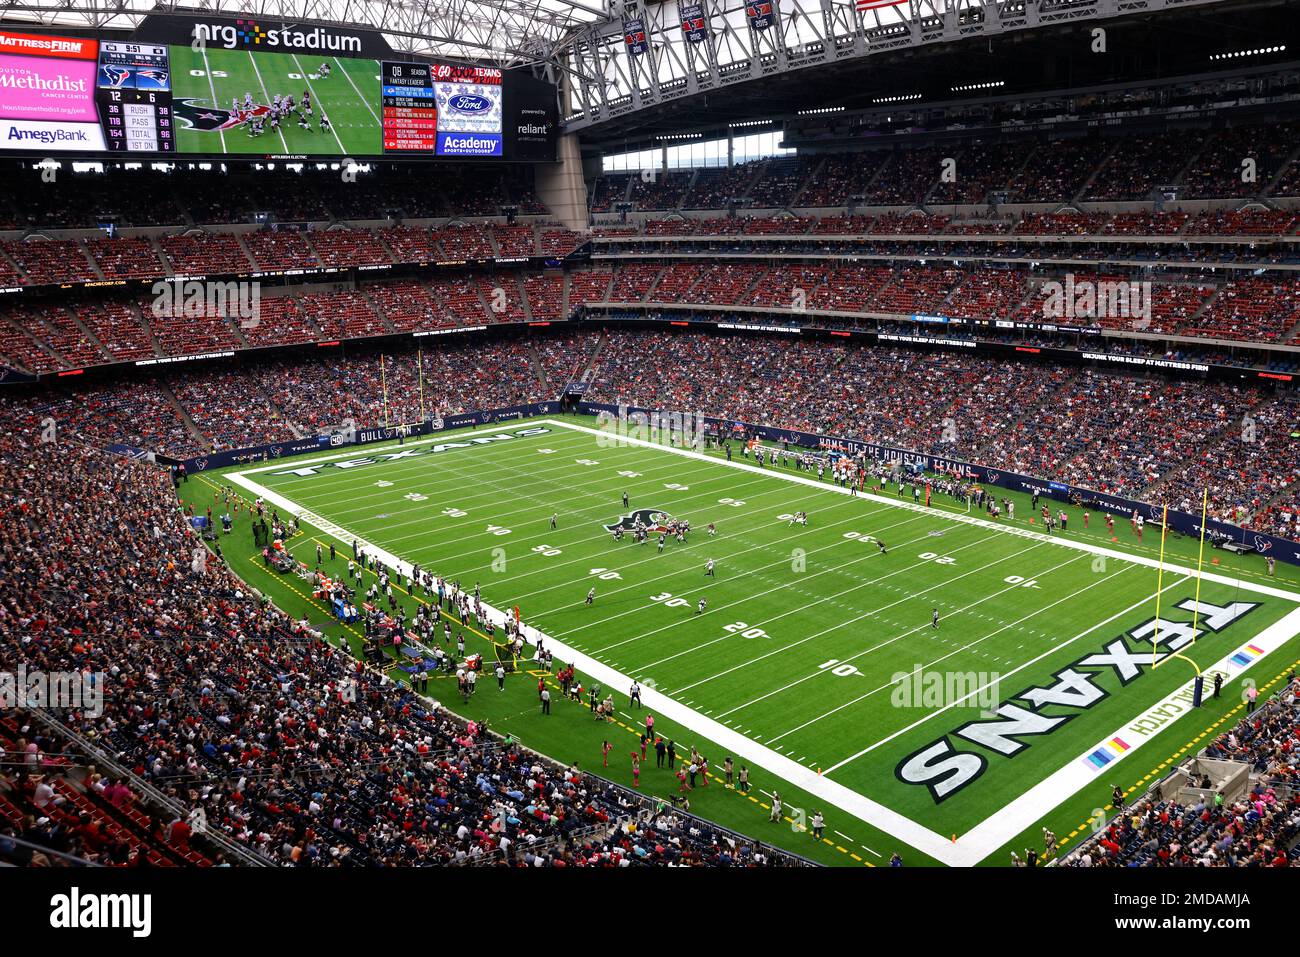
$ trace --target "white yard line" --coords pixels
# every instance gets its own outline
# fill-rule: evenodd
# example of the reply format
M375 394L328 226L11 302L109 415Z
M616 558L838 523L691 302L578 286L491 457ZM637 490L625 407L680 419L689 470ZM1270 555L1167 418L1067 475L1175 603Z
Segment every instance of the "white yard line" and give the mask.
M765 594L769 595L780 590L798 586L826 574L842 574L845 569L880 556L878 552L871 552L835 567L805 575L791 582L768 589ZM609 623L625 616L639 614L645 608L633 608L608 617L592 621L560 633L556 637L568 637L586 629L600 628ZM753 627L757 627L785 616L846 595L883 578L859 583L841 592L817 600L808 605L797 608L767 621L754 623ZM679 623L672 623L647 631L641 632L634 636L597 649L602 652L608 651L677 627ZM728 582L735 582L771 569L770 566L762 566L756 569L728 578ZM709 588L711 584L705 583L681 592L676 593L675 597L692 596ZM807 554L813 554L856 541L842 539L832 544L814 549ZM737 604L741 604L751 599L744 598L735 601L714 606L711 610L715 613ZM789 567L790 560L787 555L781 561L771 563L771 566ZM905 541L903 544L913 544L927 539L928 535ZM631 585L608 593L615 594L641 585ZM678 656L673 654L667 658L656 660L650 664L658 664ZM698 645L691 650L697 650L705 645ZM976 542L962 548L980 544ZM892 528L895 526L884 526L884 528Z
M935 717L977 696L990 686L991 682L983 685L964 696L940 708L930 711L913 723L885 737L826 769L827 774L871 752L891 740L916 728ZM1039 655L1005 673L998 675L998 681L1014 675L1112 622L1151 601L1153 596L1143 596L1142 598L1103 621L1096 624L1066 640L1054 645ZM1183 577L1162 588L1161 594L1180 585L1189 579Z
M345 77L356 93L358 98L366 107L371 114L376 123L382 128L382 122L371 106L367 98L361 92L338 57L333 57L334 61L337 68Z
M269 108L272 104L272 100L271 95L267 89L259 68L256 59L251 51L247 51L247 54L253 67L264 96L265 102ZM282 130L277 128L276 133L280 137L285 154L290 152Z
M859 492L857 497L899 508L936 516L950 522L977 526L1001 533L1053 543L1061 546L1155 568L1162 567L1158 560L1056 535L1050 535L960 513L951 513L869 492ZM743 462L728 461L689 450L656 444L634 438L620 437L622 442L658 449L666 453L715 463L722 466L778 477L787 481L824 490L835 494L850 495L849 489L797 475L786 475L773 468L763 468ZM1206 571L1202 575L1202 579L1300 603L1300 594L1273 586L1263 585ZM608 432L571 423L547 419L542 421L560 428L608 437ZM1166 561L1163 566L1168 571L1195 576L1196 570Z
M932 590L949 585L970 575L986 572L991 565L1017 557L1038 546L1030 545L1024 549L1010 554L1002 558L951 579L936 583L918 592L910 593L901 598L853 618L839 622L819 632L809 635L767 652L755 658L747 660L714 675L701 679L683 687L682 691L691 689L732 673L750 665L799 646L842 628L879 613ZM775 690L723 712L721 716L729 715L774 694L781 692L805 679L800 679L792 684ZM820 602L815 602L808 606L802 606L792 609L766 621L757 622L751 627L763 627L772 622L793 614L800 614L808 607L812 607ZM873 646L843 661L851 661L887 645L903 636L899 636ZM968 609L1019 586L1014 585L1000 591L991 593L955 613ZM863 586L877 583L895 575L913 570L918 565L926 562L919 562L871 582L865 582ZM978 542L961 548L972 547L982 543ZM663 659L651 664L657 664L670 659ZM962 548L949 550L953 552L960 552ZM929 627L928 621L921 627ZM1047 571L1055 570L1059 565Z
M215 109L223 109L217 98L211 70L208 62L208 58L206 50L206 44L201 44L204 66L204 71L208 78L210 91ZM224 131L218 128L223 154L227 152L224 136Z
M931 624L927 621L913 628L898 634L837 662L838 665L850 663L915 633L932 628ZM962 648L945 655L934 661L926 663L924 667L928 667L995 634L1026 621L1064 601L1074 598L1079 593L1074 593L1042 608L1013 622L1002 624L1000 628L976 642L972 642ZM728 715L791 689L824 673L819 671L794 680L784 685L722 713ZM879 691L892 686L891 682L837 707L814 719L773 737L769 738L769 743L778 740L850 705L866 698ZM988 594L949 614L958 615L985 602L1006 594L1022 586L1015 584ZM1079 559L1075 557L1035 574L1034 578L1047 575ZM904 601L940 587L947 583L938 584L901 600ZM1093 587L1122 573L1122 569L1087 587ZM810 639L801 639L797 644ZM860 619L853 619L854 622Z
M292 55L306 86L311 93L315 111L319 114L325 114L325 104L318 96L310 81L308 72L302 65L296 53ZM336 126L331 122L331 133L335 139L343 156L348 156L348 151L339 137Z

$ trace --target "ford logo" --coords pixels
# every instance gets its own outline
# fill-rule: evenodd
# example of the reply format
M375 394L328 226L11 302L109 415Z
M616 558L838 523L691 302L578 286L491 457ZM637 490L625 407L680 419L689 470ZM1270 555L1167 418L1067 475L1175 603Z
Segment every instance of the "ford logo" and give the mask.
M459 94L452 97L448 102L448 108L457 113L477 115L489 112L492 108L492 102L486 97L467 94Z

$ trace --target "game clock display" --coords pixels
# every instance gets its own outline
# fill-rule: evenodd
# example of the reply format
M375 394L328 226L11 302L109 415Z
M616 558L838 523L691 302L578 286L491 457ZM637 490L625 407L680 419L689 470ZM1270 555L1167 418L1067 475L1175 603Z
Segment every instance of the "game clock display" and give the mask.
M99 49L96 89L96 104L106 147L109 151L135 153L173 153L175 148L169 60L167 47L118 42L102 42Z

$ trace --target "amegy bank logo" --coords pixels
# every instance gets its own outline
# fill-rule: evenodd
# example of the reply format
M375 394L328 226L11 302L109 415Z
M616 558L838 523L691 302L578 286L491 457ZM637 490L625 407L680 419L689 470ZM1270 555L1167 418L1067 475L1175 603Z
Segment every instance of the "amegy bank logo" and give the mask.
M1083 319L1095 321L1106 320L1129 320L1135 328L1143 329L1151 324L1151 286L1149 282L1134 282L1092 279L1077 279L1073 273L1067 273L1063 282L1052 280L1043 283L1041 289L1043 296L1042 315L1048 320Z
M283 49L353 53L361 53L362 39L357 35L339 33L315 27L305 30L296 29L293 25L272 24L264 27L253 19L239 19L233 24L199 23L195 25L192 34L195 43L216 45L225 49L248 48L272 50Z
M103 715L104 695L104 674L96 672L48 672L30 669L21 664L16 671L0 671L0 710L41 710L60 709L80 711L86 717L97 718Z
M504 432L436 444L423 448L407 448L396 452L350 459L280 471L273 474L307 477L319 474L322 469L331 468L349 470L369 465L427 455L454 449L469 448L509 441L517 437L527 437L550 433L550 429L543 427L533 427L512 432Z

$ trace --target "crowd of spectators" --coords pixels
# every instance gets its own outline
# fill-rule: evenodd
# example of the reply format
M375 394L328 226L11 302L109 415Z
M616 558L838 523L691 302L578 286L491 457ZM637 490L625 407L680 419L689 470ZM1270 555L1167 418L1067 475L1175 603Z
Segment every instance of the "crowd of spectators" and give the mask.
M0 596L0 646L6 659L46 672L93 674L105 689L102 709L54 712L66 727L89 742L85 757L12 713L0 729L23 763L0 776L0 858L16 863L45 863L10 837L103 863L128 867L144 855L153 863L221 863L208 842L221 838L279 866L374 866L478 863L523 866L754 866L781 862L779 855L647 802L609 782L551 762L440 711L254 595L219 560L194 561L197 535L177 506L167 471L66 441L42 442L39 432L21 428L0 436L0 576L13 585ZM186 812L164 826L122 827L137 798L129 786L94 771L95 754L103 754Z
M154 384L44 390L13 401L13 414L34 421L49 416L92 443L114 442L181 455L275 442L321 432L351 419L360 424L407 423L429 416L554 398L591 363L588 398L604 402L701 410L723 417L856 438L982 462L1107 493L1158 499L1184 511L1197 511L1202 489L1208 489L1210 516L1291 537L1300 536L1300 457L1294 453L1300 403L1293 393L1254 386L1136 376L1043 363L1011 365L979 356L773 337L761 339L618 329L601 333L572 332L498 341L440 341L434 350L384 352L363 351L326 358L278 359L169 375ZM727 283L726 270L693 275L691 282ZM750 294L761 300L775 294L760 285Z
M1246 794L1228 802L1219 794L1202 788L1182 802L1156 792L1118 810L1114 819L1094 838L1063 861L1069 867L1292 867L1298 855L1294 847L1300 834L1300 792L1295 785L1300 756L1296 746L1300 730L1300 716L1296 704L1297 683L1293 680L1285 690L1245 717L1233 729L1218 736L1203 752L1205 758L1249 764L1250 783Z

